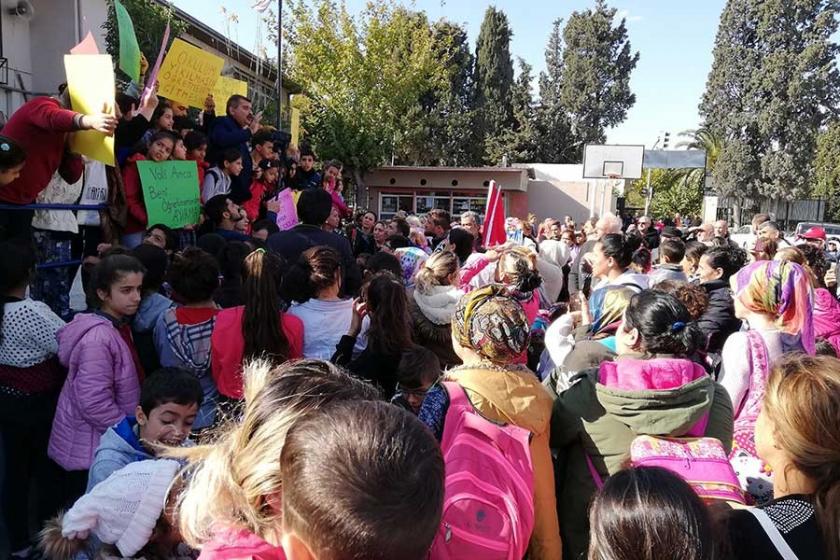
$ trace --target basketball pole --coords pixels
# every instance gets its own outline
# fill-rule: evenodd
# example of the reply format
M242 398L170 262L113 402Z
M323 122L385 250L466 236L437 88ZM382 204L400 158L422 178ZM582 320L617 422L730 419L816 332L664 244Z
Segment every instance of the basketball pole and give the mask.
M647 177L646 182L647 194L645 198L645 206L644 215L647 217L652 198L651 187L651 171L650 167L647 171Z

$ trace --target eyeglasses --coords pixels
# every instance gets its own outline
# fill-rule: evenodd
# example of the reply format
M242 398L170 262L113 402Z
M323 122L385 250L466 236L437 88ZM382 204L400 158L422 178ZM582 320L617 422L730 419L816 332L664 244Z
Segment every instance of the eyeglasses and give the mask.
M414 388L410 389L403 386L398 382L396 386L395 392L404 396L405 397L413 396L423 398L432 390L439 384L437 379L433 384L428 387L424 389L420 388Z

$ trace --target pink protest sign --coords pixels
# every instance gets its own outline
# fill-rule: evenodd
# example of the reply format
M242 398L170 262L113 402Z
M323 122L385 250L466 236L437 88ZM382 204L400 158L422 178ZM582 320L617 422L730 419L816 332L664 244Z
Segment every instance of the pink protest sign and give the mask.
M100 54L96 43L90 31L89 31L82 41L70 50L70 54L76 55L85 54L97 55Z
M161 65L165 55L166 47L168 43L170 32L170 27L168 22L164 32L160 50L154 66L146 79L146 86L141 96L141 100L145 100L154 90Z
M299 224L296 208L295 201L292 189L287 188L279 192L277 196L280 207L277 213L276 222L281 231L290 229Z

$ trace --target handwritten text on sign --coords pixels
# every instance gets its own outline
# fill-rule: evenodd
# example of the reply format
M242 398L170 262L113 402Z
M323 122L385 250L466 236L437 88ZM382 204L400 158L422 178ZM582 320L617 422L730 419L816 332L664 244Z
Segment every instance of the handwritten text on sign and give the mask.
M197 166L194 161L165 161L160 163L149 161L137 161L137 167L140 175L149 224L161 223L173 228L179 228L186 225L197 224L199 220L200 210Z
M191 45L180 39L175 39L164 60L158 77L159 87L158 95L174 101L178 101L193 107L202 108L209 92L213 91L224 64L223 59Z

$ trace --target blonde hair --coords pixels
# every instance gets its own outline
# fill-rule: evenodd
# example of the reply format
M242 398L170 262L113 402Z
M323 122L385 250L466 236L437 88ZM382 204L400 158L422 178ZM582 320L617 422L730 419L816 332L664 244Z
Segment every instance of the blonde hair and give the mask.
M210 443L189 448L170 448L165 451L166 456L186 459L190 462L188 482L177 504L176 516L184 542L196 548L211 539L218 527L238 527L246 529L275 545L280 545L281 521L280 507L272 507L268 500L282 492L282 481L279 460L288 430L300 418L329 402L352 400L376 400L380 395L371 385L351 377L343 370L327 362L315 360L300 360L275 367L264 361L256 361L246 366L243 371L245 404L241 420L228 422Z
M453 252L446 251L432 254L423 264L421 268L417 273L415 279L415 289L421 293L426 294L432 287L436 286L449 285L449 277L458 270L459 266L458 258Z
M541 286L542 280L537 269L537 254L530 248L523 246L514 246L504 251L498 262L496 272L496 280L505 284L521 292L530 292Z
M794 354L777 362L770 376L763 403L763 412L773 425L775 442L790 455L795 467L816 485L814 501L817 520L824 539L825 552L830 560L840 560L840 430L837 425L840 414L840 360L831 357Z

